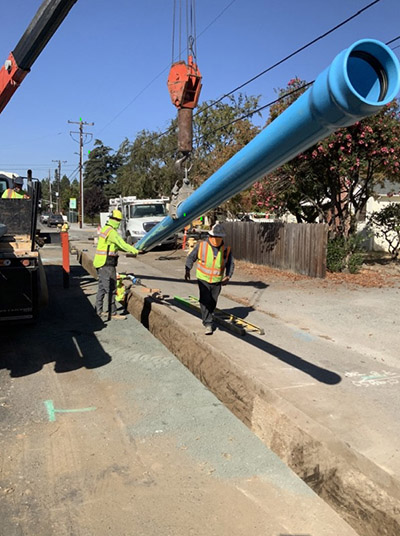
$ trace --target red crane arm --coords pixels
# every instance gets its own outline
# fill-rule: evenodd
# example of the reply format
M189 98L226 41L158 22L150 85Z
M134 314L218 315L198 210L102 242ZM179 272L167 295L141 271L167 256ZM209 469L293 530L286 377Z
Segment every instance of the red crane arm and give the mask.
M28 74L29 70L20 69L16 63L12 52L10 53L8 58L0 71L0 113L1 113L24 78Z
M10 54L4 65L0 71L0 114L29 71L32 65L55 32L63 21L70 10L77 0L43 0L42 3L27 29L15 48Z

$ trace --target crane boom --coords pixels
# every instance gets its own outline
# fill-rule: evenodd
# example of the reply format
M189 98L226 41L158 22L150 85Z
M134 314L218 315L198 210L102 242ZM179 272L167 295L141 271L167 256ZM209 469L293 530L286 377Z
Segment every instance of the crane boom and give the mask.
M44 0L38 10L25 32L14 49L9 55L0 71L0 113L1 113L30 70L31 67L46 45L65 18L77 0Z

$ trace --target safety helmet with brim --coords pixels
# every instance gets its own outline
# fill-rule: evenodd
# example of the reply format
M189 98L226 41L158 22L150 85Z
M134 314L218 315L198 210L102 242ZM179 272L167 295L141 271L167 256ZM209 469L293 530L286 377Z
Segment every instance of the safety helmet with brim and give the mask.
M224 229L222 225L218 223L216 223L211 229L209 232L209 236L216 237L220 237L222 238L226 236L225 230Z
M115 209L112 211L111 218L117 221L122 221L123 217L123 215L121 211L117 209Z

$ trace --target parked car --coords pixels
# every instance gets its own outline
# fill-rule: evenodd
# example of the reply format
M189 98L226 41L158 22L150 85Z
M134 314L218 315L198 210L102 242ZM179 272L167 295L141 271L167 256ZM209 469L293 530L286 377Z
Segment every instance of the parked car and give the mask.
M50 227L57 227L58 225L62 226L64 222L63 217L61 214L51 214L48 218L47 222L47 226Z
M52 213L46 212L45 212L40 215L40 222L43 223L47 223L48 219L51 214Z

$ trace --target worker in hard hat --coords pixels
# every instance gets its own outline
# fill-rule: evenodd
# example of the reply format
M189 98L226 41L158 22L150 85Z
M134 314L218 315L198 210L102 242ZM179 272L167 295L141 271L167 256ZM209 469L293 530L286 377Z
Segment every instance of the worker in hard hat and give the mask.
M110 316L114 319L125 319L126 316L117 314L116 299L117 276L116 269L118 262L118 251L123 251L131 253L136 256L138 254L138 250L124 241L117 231L123 218L123 216L120 210L114 209L105 226L101 229L93 264L97 270L99 281L98 290L96 300L96 312L101 318L105 319ZM106 295L108 298L108 313L103 313L103 302Z
M230 247L226 247L223 240L225 236L225 232L223 227L220 223L216 223L209 232L207 240L200 241L188 256L185 265L185 281L190 280L190 270L197 259L197 265L196 276L198 281L199 291L199 297L202 320L205 330L205 335L211 335L215 328L213 324L213 314L215 310L222 285L226 285L232 276L234 269L234 261Z
M23 184L24 181L22 177L16 177L14 180L14 186L13 188L9 188L4 191L2 195L2 198L13 199L30 199L30 197L26 192L22 190Z

